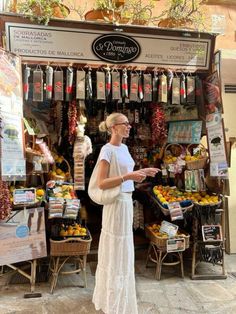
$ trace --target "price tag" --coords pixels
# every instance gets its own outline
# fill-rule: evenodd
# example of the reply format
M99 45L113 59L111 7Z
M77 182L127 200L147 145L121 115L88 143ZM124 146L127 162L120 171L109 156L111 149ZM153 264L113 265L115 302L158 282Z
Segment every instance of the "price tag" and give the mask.
M178 220L182 220L183 218L183 214L182 209L179 202L172 202L168 204L169 211L170 213L171 221Z
M19 204L23 204L25 205L30 204L34 204L36 201L36 192L35 188L29 188L27 189L15 189L13 195L13 201L15 205Z
M57 187L53 189L53 193L55 194L61 192L62 190L62 188L61 187Z
M167 252L175 252L184 251L185 249L185 239L183 238L174 238L172 239L168 239L167 242Z
M177 234L178 228L178 226L169 222L165 221L162 221L160 229L160 233L164 233L168 235L169 237L173 237Z

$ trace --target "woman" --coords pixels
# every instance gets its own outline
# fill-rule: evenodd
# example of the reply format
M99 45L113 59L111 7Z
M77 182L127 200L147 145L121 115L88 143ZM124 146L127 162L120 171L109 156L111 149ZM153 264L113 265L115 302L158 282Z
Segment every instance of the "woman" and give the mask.
M102 310L107 314L138 314L135 286L134 267L134 251L132 227L133 221L133 213L132 192L134 189L134 182L142 182L148 176L155 176L159 169L153 168L149 168L133 171L134 163L126 145L122 143L123 138L128 138L131 126L126 116L120 113L111 113L99 126L100 131L105 132L109 132L111 135L110 141L102 147L99 157L99 165L97 182L100 189L108 189L116 186L121 185L121 192L116 201L103 207L102 225L102 229L99 242L98 257L98 263L96 273L96 280L93 300L96 310ZM108 178L109 168L112 152L115 151L120 168L121 176L112 177Z

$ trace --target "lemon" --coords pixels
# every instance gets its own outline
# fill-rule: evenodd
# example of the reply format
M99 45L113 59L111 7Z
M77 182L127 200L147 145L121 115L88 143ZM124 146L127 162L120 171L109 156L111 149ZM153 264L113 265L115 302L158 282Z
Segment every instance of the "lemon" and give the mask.
M56 174L60 175L62 172L63 171L59 168L56 169Z
M166 202L166 199L163 197L161 197L160 200L162 203Z

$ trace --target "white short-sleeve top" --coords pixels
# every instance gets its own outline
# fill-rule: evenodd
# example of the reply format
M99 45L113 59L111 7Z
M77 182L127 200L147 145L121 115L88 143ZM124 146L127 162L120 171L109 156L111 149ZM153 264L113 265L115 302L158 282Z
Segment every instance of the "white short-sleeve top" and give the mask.
M109 143L106 143L101 149L99 156L99 160L105 160L110 163L111 159L112 151L115 151L116 155L120 168L121 175L124 175L128 173L133 171L135 163L129 152L128 148L123 142L120 146L116 146ZM134 191L134 183L132 180L128 180L124 182L123 182L121 186L121 192L130 192Z

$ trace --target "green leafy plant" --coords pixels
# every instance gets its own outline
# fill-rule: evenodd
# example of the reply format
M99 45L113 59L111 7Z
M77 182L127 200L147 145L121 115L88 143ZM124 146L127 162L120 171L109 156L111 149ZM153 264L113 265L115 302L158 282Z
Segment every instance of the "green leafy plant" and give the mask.
M39 24L43 24L47 25L49 21L52 17L64 17L68 16L69 12L69 9L65 6L64 5L61 0L29 0L22 2L17 5L17 11L25 16L30 18L30 20L38 22Z
M105 22L109 22L117 23L120 18L120 12L122 11L123 5L123 1L121 0L120 1L116 0L95 0L94 6L94 10L88 11L85 15L85 19L97 20L95 19L104 20Z
M124 9L125 11L130 13L131 19L131 20L133 24L141 22L141 21L146 23L144 24L148 24L152 19L152 11L155 6L154 2L155 1L151 0L148 2L143 3L143 1L141 0L129 0L125 6L124 5Z
M205 26L205 16L204 11L202 5L204 2L204 0L169 0L167 4L168 5L167 9L163 10L160 16L154 18L153 21L159 20L163 21L165 17L167 21L168 19L166 27L167 25L168 27L168 20L170 25L170 27L180 26L186 22L191 24L197 29L204 28Z

